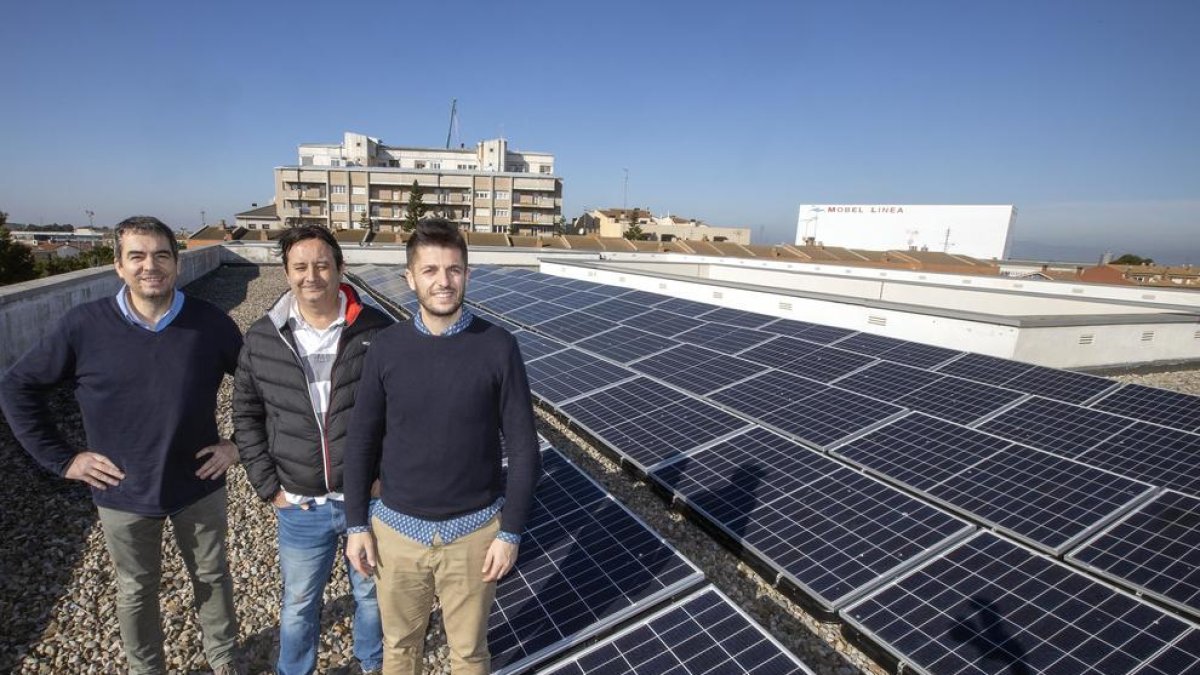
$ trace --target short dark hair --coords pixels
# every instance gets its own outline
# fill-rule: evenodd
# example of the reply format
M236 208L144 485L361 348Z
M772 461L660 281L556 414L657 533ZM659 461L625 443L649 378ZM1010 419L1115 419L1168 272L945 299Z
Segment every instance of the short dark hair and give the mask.
M278 244L283 262L286 268L288 253L293 246L303 241L311 239L319 239L327 244L332 249L337 269L344 267L343 254L339 244L331 231L321 225L303 225L289 228L282 233L278 240Z
M116 225L115 232L115 257L119 260L122 254L122 237L129 232L146 235L160 235L168 241L171 253L174 259L178 260L178 244L175 233L158 218L150 216L134 216L125 219Z
M444 218L432 218L418 221L406 244L406 265L411 267L416 248L420 246L434 246L446 248L457 248L461 253L464 267L468 261L467 244L458 226Z

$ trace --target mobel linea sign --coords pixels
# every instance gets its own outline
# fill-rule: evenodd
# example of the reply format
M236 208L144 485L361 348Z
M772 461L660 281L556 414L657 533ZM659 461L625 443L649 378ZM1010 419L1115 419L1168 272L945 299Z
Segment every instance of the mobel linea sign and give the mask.
M826 206L825 211L829 213L861 213L884 214L899 214L904 213L904 207L900 206Z

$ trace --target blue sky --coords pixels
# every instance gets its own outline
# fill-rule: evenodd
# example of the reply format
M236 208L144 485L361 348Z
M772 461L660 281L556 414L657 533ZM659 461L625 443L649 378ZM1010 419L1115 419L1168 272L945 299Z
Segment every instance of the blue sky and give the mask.
M564 181L565 216L621 203L624 169L629 169L628 204L754 229L755 240L792 241L800 203L1014 203L1019 209L1016 239L1200 259L1200 104L1200 3L1189 0L1013 0L1001 2L516 2L370 3L348 2L49 2L9 3L0 22L0 152L0 207L16 222L88 222L83 210L94 209L98 225L146 211L182 228L198 226L202 209L210 223L272 198L272 166L294 163L299 142L338 142L346 129L366 133L392 144L439 146L445 141L450 100L458 98L461 141L469 143L503 134L515 148L553 152Z

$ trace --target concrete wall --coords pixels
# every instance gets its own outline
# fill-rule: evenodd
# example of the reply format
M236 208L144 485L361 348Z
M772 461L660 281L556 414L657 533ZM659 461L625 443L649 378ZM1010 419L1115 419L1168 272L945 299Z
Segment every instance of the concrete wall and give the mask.
M105 267L83 270L8 286L0 287L0 368L6 369L57 324L57 320L69 309L84 302L115 294L122 284L112 267ZM222 247L214 246L196 250L181 251L179 285L186 285L219 267Z
M591 264L577 265L568 260L548 258L539 266L543 273L643 290L767 315L813 322L949 348L1062 368L1097 368L1200 360L1200 325L1194 316L1159 313L1137 316L1132 306L1103 303L1079 303L1119 310L1121 314L1063 315L1011 317L994 314L981 293L973 312L917 307L849 295L835 298L826 288L823 296L760 285L764 278L744 274L740 280L717 279L719 266L712 266L704 275L696 264L597 267ZM876 280L824 277L843 290L866 290L871 283L880 295L889 283ZM1034 302L1050 302L1057 306L1067 299L1035 297ZM659 276L664 269L674 270L675 278ZM694 279L685 277L685 272L697 273ZM1001 293L993 292L987 296L1002 298Z

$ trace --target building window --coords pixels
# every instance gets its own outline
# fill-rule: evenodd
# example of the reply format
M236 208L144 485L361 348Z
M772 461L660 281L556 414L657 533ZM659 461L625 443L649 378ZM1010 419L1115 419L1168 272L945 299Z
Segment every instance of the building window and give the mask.
M495 216L500 217L509 217L509 209L501 208L496 208L495 211Z
M429 163L429 168L432 169L441 169L441 162L439 161L432 161L430 162Z
M487 199L491 196L489 190L475 190L475 199Z
M347 185L332 185L331 188L331 193L337 195L343 195L347 193Z
M539 173L544 174L552 174L552 166L548 165L541 165L539 168Z
M330 166L334 167L338 167L342 166L341 160L334 158L336 159L331 159L330 164Z
M510 201L510 193L507 191L496 190L495 195L495 199L498 201Z
M366 188L363 186L354 186L352 189L352 195L366 195Z
M490 217L490 208L475 208L475 216L482 218Z
M344 203L335 203L333 205L333 212L343 213L348 211L348 205Z
M253 230L257 229L257 225L253 223L249 223L245 226L250 230Z
M313 156L309 155L302 155L300 159L301 166L311 166L313 163Z
M419 169L425 169L427 164L425 161L424 161L419 160L414 162L414 168Z
M353 211L356 213L363 213L366 209L366 205L362 204L353 204Z

